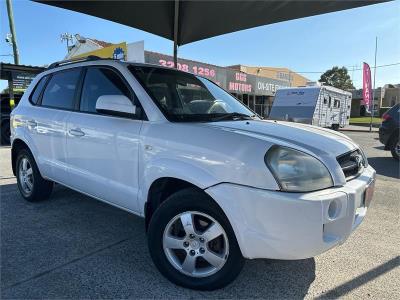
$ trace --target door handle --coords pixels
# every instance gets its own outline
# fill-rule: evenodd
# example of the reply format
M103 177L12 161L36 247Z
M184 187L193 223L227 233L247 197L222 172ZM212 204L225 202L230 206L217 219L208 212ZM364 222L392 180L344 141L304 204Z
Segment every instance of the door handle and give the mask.
M75 129L70 129L69 132L70 135L80 137L84 136L85 134L81 129L77 128Z
M28 120L27 123L28 126L32 128L33 128L37 127L37 122L34 120Z

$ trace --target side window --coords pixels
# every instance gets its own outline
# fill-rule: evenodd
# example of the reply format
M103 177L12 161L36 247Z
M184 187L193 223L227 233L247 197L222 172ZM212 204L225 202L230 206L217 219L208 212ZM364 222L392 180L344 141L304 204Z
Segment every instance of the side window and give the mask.
M332 99L330 95L329 97L329 101L328 105L329 109L331 107L331 103Z
M68 109L74 109L74 99L75 93L78 83L81 70L80 68L76 69L73 69L56 73L53 74L43 94L41 105L55 108Z
M334 107L336 108L340 108L340 101L338 100L334 100Z
M103 95L124 95L131 99L130 92L128 88L120 77L115 72L110 69L106 68L98 68L93 67L88 69L86 73L82 90L81 100L80 105L80 110L84 112L96 112L96 102L99 97Z
M35 87L32 94L31 92L31 94L29 99L31 103L35 105L38 103L40 95L44 87L47 80L48 76L43 76L45 77L41 78L37 85Z

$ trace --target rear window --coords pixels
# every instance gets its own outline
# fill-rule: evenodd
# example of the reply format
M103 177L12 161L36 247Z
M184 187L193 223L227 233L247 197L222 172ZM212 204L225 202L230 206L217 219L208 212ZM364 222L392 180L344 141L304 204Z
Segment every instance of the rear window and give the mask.
M44 76L38 83L35 87L34 90L29 99L30 99L31 103L36 105L38 103L40 95L43 89L48 78L48 76Z
M75 94L81 70L80 68L77 68L69 70L60 72L53 74L43 94L41 105L43 106L62 109L74 109L74 104Z

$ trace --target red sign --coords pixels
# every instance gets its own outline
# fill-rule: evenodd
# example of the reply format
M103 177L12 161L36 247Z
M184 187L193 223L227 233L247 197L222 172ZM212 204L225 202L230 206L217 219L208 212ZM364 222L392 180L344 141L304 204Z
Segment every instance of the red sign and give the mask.
M363 101L368 111L370 111L372 104L373 100L372 97L372 90L371 77L371 73L369 65L367 63L363 63Z

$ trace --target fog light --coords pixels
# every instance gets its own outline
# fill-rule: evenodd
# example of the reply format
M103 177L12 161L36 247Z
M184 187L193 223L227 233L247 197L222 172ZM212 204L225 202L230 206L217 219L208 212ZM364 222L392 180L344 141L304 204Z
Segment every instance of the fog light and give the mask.
M334 200L330 202L328 209L328 215L329 219L333 220L337 218L339 215L341 209L341 205L340 202Z

